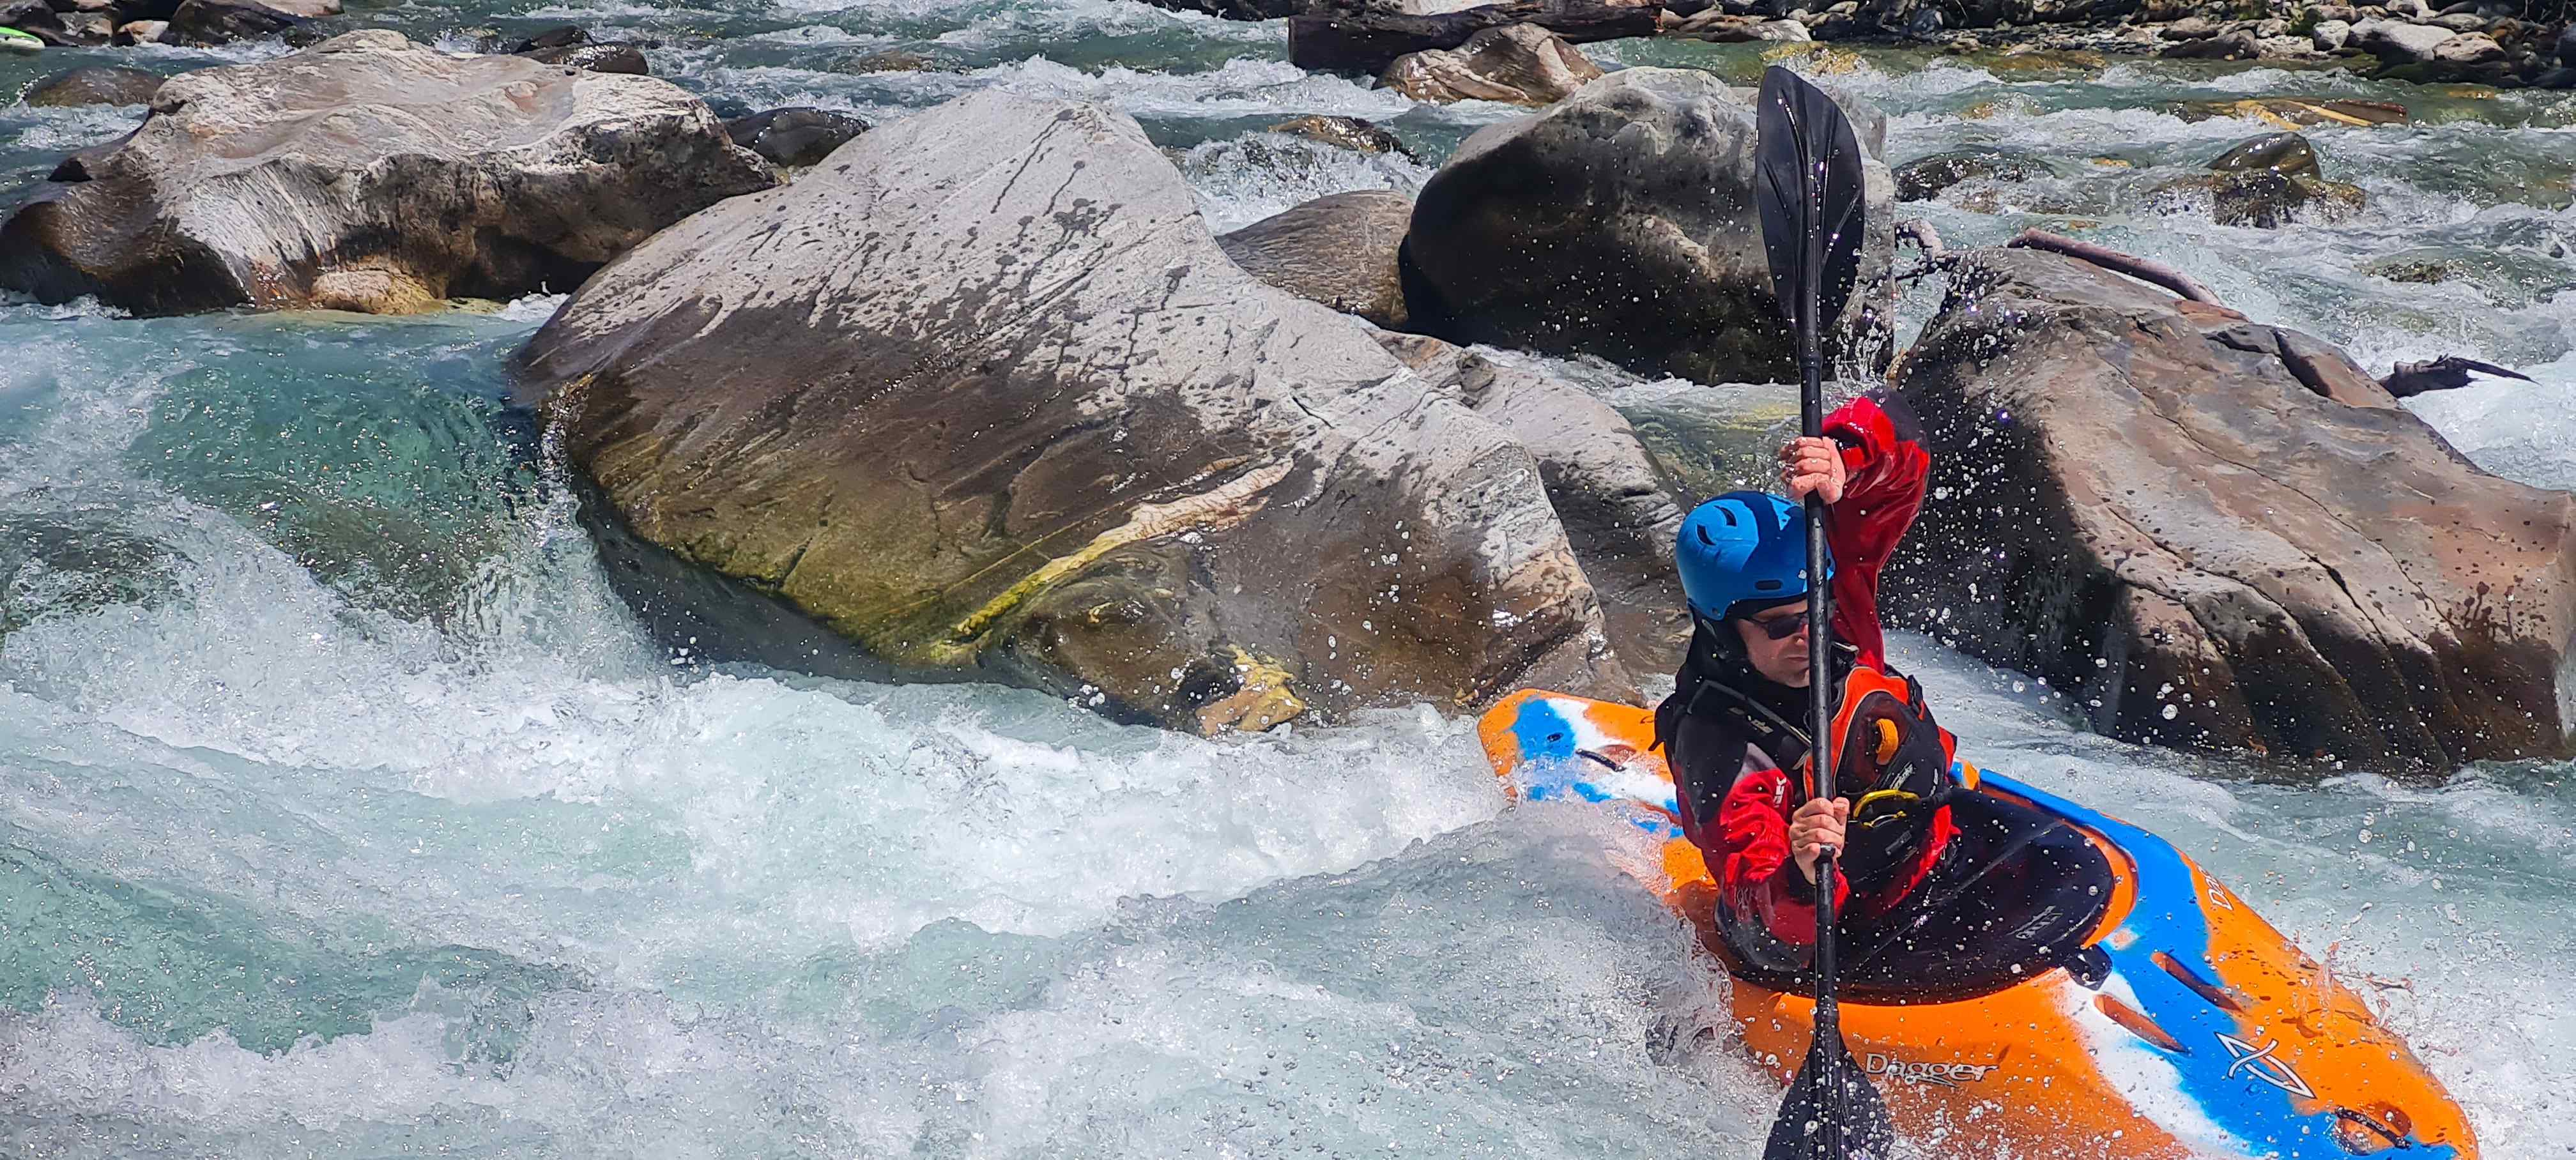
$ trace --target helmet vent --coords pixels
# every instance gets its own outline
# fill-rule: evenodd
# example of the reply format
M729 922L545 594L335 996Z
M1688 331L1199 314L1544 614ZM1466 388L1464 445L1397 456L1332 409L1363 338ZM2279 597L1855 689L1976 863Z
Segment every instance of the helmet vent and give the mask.
M1703 544L1714 547L1714 542L1705 526L1695 524L1694 529Z
M1754 587L1759 591L1780 591L1784 586L1783 581L1767 578L1756 581Z

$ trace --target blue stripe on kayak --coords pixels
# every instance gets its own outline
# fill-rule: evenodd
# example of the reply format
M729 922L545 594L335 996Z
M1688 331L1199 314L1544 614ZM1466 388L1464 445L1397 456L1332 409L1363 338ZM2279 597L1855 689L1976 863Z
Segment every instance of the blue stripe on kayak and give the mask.
M1556 697L1538 696L1523 701L1514 715L1510 729L1520 750L1515 772L1524 798L1534 801L1562 800L1569 794L1591 803L1636 802L1632 796L1607 789L1579 776L1587 767L1577 754L1580 734L1576 720L1568 715ZM1677 801L1641 802L1662 812L1629 818L1631 823L1647 833L1666 838L1684 837L1683 830L1669 819Z
M2210 982L2224 983L2210 956L2210 929L2203 907L2212 904L2195 887L2192 863L2156 834L2007 777L1984 771L1984 783L2102 834L2133 859L2136 875L2136 903L2120 930L2130 936L2126 949L2114 950L2107 939L2101 946L2150 1019L2190 1049L2188 1056L2154 1049L2178 1069L2182 1088L2212 1121L2254 1149L2253 1154L2292 1160L2343 1160L2351 1155L2335 1142L2336 1116L2331 1112L2300 1115L2289 1092L2256 1076L2258 1070L2282 1076L2269 1065L2242 1057L2278 1040L2278 1032L2259 1028L2215 1006L2151 960L2160 949ZM2454 1160L2456 1149L2417 1144L2403 1153L2410 1160ZM2232 1049L2219 1038L2223 1034L2248 1046Z

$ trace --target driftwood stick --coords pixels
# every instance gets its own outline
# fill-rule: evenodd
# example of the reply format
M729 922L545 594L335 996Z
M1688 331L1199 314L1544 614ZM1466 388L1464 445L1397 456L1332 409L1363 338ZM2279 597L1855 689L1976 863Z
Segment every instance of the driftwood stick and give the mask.
M2034 229L2027 229L2005 245L2015 248L2029 248L2053 252L2080 259L2108 270L2154 284L2188 300L2212 305L2223 306L2215 294L2191 277L2167 265L2110 250L2094 244Z

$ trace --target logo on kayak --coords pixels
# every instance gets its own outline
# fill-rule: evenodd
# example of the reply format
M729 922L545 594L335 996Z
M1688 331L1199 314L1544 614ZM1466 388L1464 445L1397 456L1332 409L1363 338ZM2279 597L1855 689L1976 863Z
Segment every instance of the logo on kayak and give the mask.
M2249 1043L2220 1032L2216 1037L2231 1055L2234 1061L2225 1074L2232 1079L2242 1072L2260 1081L2302 1098L2314 1098L2315 1093L2302 1077L2284 1061L2274 1056L2279 1044L2277 1040L2258 1048Z
M1958 1063L1925 1063L1905 1061L1882 1053L1866 1053L1863 1069L1872 1076L1891 1076L1910 1084L1932 1084L1954 1088L1964 1082L1974 1082L1982 1080L1999 1066Z

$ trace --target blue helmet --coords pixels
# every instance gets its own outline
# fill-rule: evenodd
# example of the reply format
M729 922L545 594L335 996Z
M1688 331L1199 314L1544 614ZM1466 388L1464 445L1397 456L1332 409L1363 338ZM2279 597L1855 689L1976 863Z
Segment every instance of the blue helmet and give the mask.
M1698 615L1712 621L1724 620L1735 604L1745 601L1772 604L1807 594L1805 533L1799 507L1775 495L1756 491L1737 491L1706 501L1693 510L1680 526L1675 553L1677 569L1689 604Z

